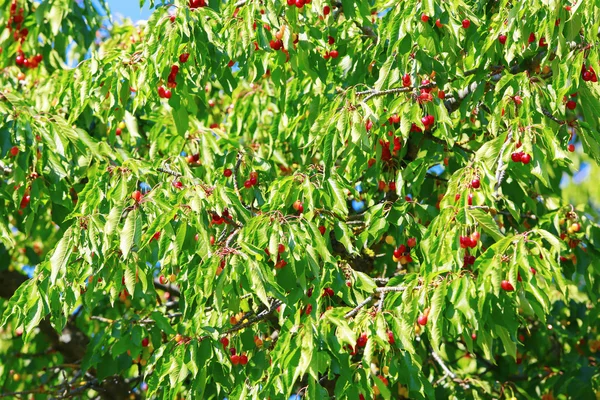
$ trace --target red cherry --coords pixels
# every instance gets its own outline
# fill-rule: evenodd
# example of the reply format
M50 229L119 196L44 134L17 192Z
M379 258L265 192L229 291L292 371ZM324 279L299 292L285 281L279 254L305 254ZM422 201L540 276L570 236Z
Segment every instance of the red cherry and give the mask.
M164 87L163 86L159 86L158 89L158 93L160 98L164 98L165 96L166 91Z
M335 42L335 38L331 37L333 36L328 36L328 43L329 45L333 45Z
M439 90L438 93L438 98L442 100L445 99L445 92L443 90Z
M159 240L161 235L161 233L162 232L159 231L155 232L152 238L154 240Z
M139 191L137 190L133 192L131 196L134 200L135 201L139 203L142 199L142 193Z
M285 245L281 244L279 244L278 247L278 253L281 254L285 252Z
M183 183L180 181L174 181L173 184L174 187L178 189L182 189L183 187Z
M426 325L428 321L428 319L427 315L420 315L417 320L417 323L422 326Z
M472 205L473 203L473 194L471 193L470 192L467 199L468 201L468 205Z
M17 65L23 65L25 60L25 57L22 55L20 54L16 56L15 61Z
M337 58L339 54L337 50L333 50L329 53L331 57L332 58Z
M248 362L248 356L247 358L246 354L242 354L239 361L241 365L246 365Z
M324 235L326 231L326 227L321 225L321 226L318 227L318 229L322 235Z
M514 291L514 287L513 286L509 281L505 280L504 279L501 283L501 288L506 291Z
M331 12L331 10L330 6L326 5L323 8L323 15L326 16Z
M230 349L230 353L231 355L235 355L236 353L236 349L235 347L231 347ZM231 319L237 321L235 318L236 317L231 317L233 318ZM232 320L232 325L233 323L233 322Z
M172 94L173 93L169 90L165 90L164 94L164 98L169 99L171 98Z
M524 153L520 152L513 152L511 155L511 160L514 162L520 162L521 160L521 158Z
M471 239L475 241L475 242L479 241L481 235L480 234L478 231L476 231L471 234Z
M568 100L566 104L566 108L570 110L574 110L576 107L576 102L572 100Z
M224 337L220 339L221 344L226 348L228 347L229 343L229 339L226 337Z
M159 283L164 285L167 281L166 277L162 275L159 278Z
M536 38L535 34L534 33L530 33L528 40L528 42L529 44L535 42Z
M225 177L231 177L232 173L232 170L230 169L225 169L223 173Z
M25 195L22 199L20 203L20 208L22 209L26 208L29 205L30 201L30 195Z
M233 365L238 365L240 362L240 356L238 355L232 355L230 358Z
M190 54L188 53L182 53L179 57L179 62L183 64L187 62L189 58Z
M295 0L295 4L297 8L301 9L305 4L305 1L303 0Z
M252 187L253 185L251 181L250 180L246 180L244 183L244 187L248 189Z
M365 347L367 343L368 339L366 333L362 333L357 340L356 345L358 347Z
M408 239L407 242L408 247L412 248L416 246L416 238L412 237Z
M574 152L575 150L575 145L573 144L569 144L568 147L567 146L569 152Z
M421 17L421 21L425 23L427 23L428 22L430 17L425 14L422 14Z
M469 19L464 19L462 22L462 26L464 29L468 29L469 28L471 23Z
M141 343L142 347L148 347L149 343L149 339L148 338L144 338Z
M476 189L480 188L480 180L477 178L476 178L472 180L471 185L472 188Z
M235 61L234 60L230 60L227 65L227 66L231 68L232 67L235 65Z
M523 153L520 158L520 161L524 164L529 164L531 160L531 155L527 154L528 153Z
M443 27L443 25L440 20L441 19L437 19L435 25L436 23L436 27L441 28Z
M506 42L507 38L507 36L502 34L498 36L498 40L503 46Z
M311 305L313 304L309 304L306 306L305 313L306 315L310 315L312 311L313 306Z
M117 135L115 136L120 136L122 134L122 130L120 128L116 128L115 134Z
M299 212L303 212L303 204L300 200L296 200L293 204L293 209Z
M542 47L546 47L547 45L547 43L545 37L541 37L538 43L538 46Z
M388 337L388 341L390 344L394 344L395 342L395 340L394 335L392 331L388 331L387 333Z
M11 157L12 155L13 157L17 156L19 152L19 148L17 146L13 146L10 150Z

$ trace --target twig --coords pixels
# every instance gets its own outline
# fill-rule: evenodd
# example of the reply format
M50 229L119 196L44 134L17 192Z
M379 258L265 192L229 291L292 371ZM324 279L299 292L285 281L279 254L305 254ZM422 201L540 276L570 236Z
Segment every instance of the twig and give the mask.
M229 248L233 240L239 233L241 229L242 228L236 228L227 238L224 245L225 248Z
M239 189L238 180L238 174L239 168L243 159L243 157L244 153L240 150L237 155L237 159L232 172L233 172L233 177L234 189L240 200L241 202L242 200L242 196Z
M115 322L114 320L99 316L91 316L90 319L92 320L96 320L105 323L111 324Z
M500 150L498 157L496 174L495 179L496 177L496 182L494 192L494 197L498 199L498 191L501 185L505 175L505 170L504 166L503 155L506 149L512 140L512 132L510 132Z
M157 171L171 175L177 178L184 176L179 172L171 170L169 165L165 163L165 167L161 167L157 168Z
M380 295L377 305L377 310L378 312L382 312L383 308L383 305L386 292L381 292Z
M251 318L246 322L238 324L227 330L222 334L225 335L230 334L230 333L238 331L259 321L265 319L269 315L275 311L279 306L283 304L283 301L275 299L269 308L262 311L255 316Z
M431 352L432 356L434 359L440 366L444 371L446 375L451 376L452 380L460 384L464 389L468 389L469 385L462 380L457 378L457 375L451 371L441 358L436 352L432 350Z
M392 286L386 287L388 286L384 287L379 287L375 289L375 292L385 293L386 292L402 292L407 290L407 286ZM421 286L416 286L412 289L415 290L419 290L423 287Z
M541 111L544 115L560 125L564 125L566 122L566 121L558 119L547 109L542 107L541 110Z
M355 307L355 308L344 315L344 318L348 319L356 315L359 311L362 308L367 304L373 299L373 295L369 296L362 302Z
M152 282L154 282L154 286L159 289L169 293L171 295L178 296L178 298L181 294L179 289L171 285L166 285L159 282L161 281L157 278Z

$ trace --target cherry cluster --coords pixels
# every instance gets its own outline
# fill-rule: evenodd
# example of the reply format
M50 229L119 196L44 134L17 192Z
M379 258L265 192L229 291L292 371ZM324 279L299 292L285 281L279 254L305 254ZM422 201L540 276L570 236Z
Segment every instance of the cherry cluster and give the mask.
M311 2L311 0L287 0L287 5L291 7L294 6L295 6L299 9L301 9L305 6L303 5L310 4Z
M582 67L581 75L583 80L587 82L589 81L594 82L594 83L598 81L596 73L591 65L588 69L584 63Z
M413 260L411 256L409 247L413 247L416 245L416 240L413 242L409 240L408 247L403 244L399 245L393 252L393 262L400 262L401 265L404 265L413 262ZM409 245L413 244L413 246Z
M275 269L280 269L284 268L287 264L287 262L286 261L281 259L281 255L286 251L285 245L279 243L278 247L278 251L277 260L274 266ZM268 248L264 248L265 252L270 257L270 253Z
M24 21L24 10L22 7L17 10L17 0L13 0L10 6L9 13L10 11L10 16L7 23L7 29L13 32L13 36L14 40L23 43L27 37L29 32L27 28L21 28Z
M229 224L233 222L230 214L227 208L225 208L220 216L217 212L213 212L211 218L212 224L219 225L225 224Z
M204 0L189 0L189 8L193 10L198 8L207 6L206 1Z
M257 184L258 184L258 172L254 171L250 173L249 178L249 179L244 182L244 187L248 189L251 188Z

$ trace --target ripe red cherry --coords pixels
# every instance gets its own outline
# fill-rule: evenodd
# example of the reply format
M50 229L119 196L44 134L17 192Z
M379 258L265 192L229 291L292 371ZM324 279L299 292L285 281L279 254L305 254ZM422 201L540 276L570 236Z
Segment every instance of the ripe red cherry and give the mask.
M333 36L328 36L328 43L329 45L333 45L335 42L335 38L331 37Z
M468 205L472 205L473 203L473 194L471 193L470 192L467 199L468 201L467 200L468 204Z
M439 90L438 93L438 98L442 100L446 99L445 98L445 92L443 90Z
M395 339L392 331L388 331L387 333L388 337L388 341L390 344L394 344L395 343Z
M131 196L134 200L135 201L139 203L142 199L142 193L139 191L137 190L133 192Z
M444 26L443 25L440 20L441 19L437 19L435 25L436 23L436 27L440 28Z
M183 187L183 183L180 181L174 181L173 184L174 187L178 189L182 189Z
M514 287L513 286L509 281L505 280L504 279L501 283L501 288L506 291L514 291Z
M226 348L228 347L229 343L229 339L226 337L224 337L220 339L221 344Z
M506 42L507 38L507 36L502 34L498 36L498 40L503 46Z
M357 340L356 344L358 348L359 347L365 347L367 343L368 339L366 333L362 333Z
M159 283L164 285L167 281L166 277L163 275L162 274L159 278Z
M318 227L319 230L322 235L324 235L326 231L326 227L321 225L321 226Z
M10 153L12 157L17 156L19 152L19 148L17 146L13 146L10 150Z
M430 17L425 14L422 14L421 17L421 21L425 23L427 23L428 22Z
M527 154L528 153L523 153L520 158L520 161L524 164L529 164L531 160L531 155Z
M536 38L535 34L534 33L530 33L528 40L528 42L529 44L535 42Z
M585 81L590 81L592 78L592 73L590 71L586 71L582 73L582 79Z
M240 357L240 364L242 365L246 365L248 362L248 356L247 358L246 354L242 354Z
M471 23L469 19L464 19L462 22L462 26L464 29L468 29L469 28Z
M511 155L511 160L514 162L520 162L523 154L522 152L513 152Z
M428 321L428 316L426 315L420 315L417 320L417 323L422 326L426 325Z
M329 5L325 5L323 8L323 15L326 16L331 12L331 9Z
M20 54L18 54L15 59L16 64L19 65L23 65L25 60L25 59L24 55Z
M190 54L188 53L182 53L179 57L179 62L182 63L182 64L187 62L189 58Z
M240 362L240 356L238 355L232 355L230 358L233 365L238 365Z
M30 195L25 195L22 199L20 203L20 208L22 209L26 208L29 205L30 201Z
M162 232L159 231L155 232L152 238L154 240L159 240L161 235L161 233Z
M166 91L164 87L159 85L158 90L159 97L164 98L165 96Z
M576 102L572 100L568 100L566 104L566 108L570 110L574 110L576 107Z
M388 120L390 124L396 124L400 122L400 116L397 114L392 114L394 115L390 116Z
M472 180L471 185L472 188L476 189L480 188L480 180L477 178L476 178Z
M412 248L416 246L416 238L412 237L408 239L407 242L408 247Z
M142 347L148 347L149 343L149 339L148 338L144 338L141 343Z
M251 180L246 180L244 183L244 187L248 189L252 187L253 186Z
M569 152L574 152L575 150L575 145L573 144L569 144L568 147L567 146Z
M122 132L121 128L116 128L115 134L117 135L115 136L119 136L123 133Z
M230 177L232 174L232 170L230 169L225 169L223 173L225 177Z
M337 58L339 55L338 51L336 50L332 50L329 54L331 58Z
M295 0L295 4L297 8L301 9L305 4L305 1L303 0Z
M285 245L281 244L279 244L278 247L278 253L281 254L285 252Z

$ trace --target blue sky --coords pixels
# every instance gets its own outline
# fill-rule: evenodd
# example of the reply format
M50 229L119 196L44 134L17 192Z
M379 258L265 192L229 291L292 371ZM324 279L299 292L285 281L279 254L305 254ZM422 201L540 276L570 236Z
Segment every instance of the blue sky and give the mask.
M112 13L116 18L119 14L125 17L129 17L134 21L141 19L147 19L150 14L150 12L147 6L142 10L140 9L139 4L139 0L107 0Z

